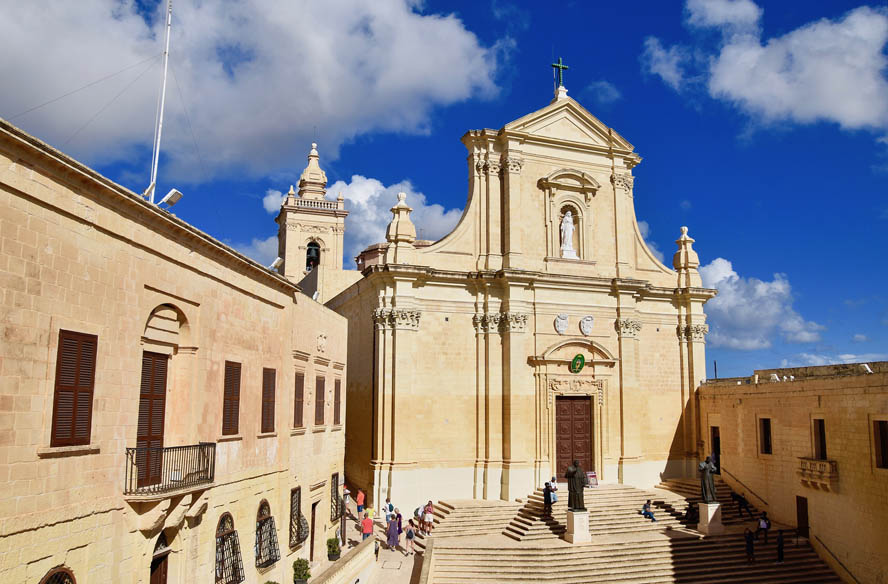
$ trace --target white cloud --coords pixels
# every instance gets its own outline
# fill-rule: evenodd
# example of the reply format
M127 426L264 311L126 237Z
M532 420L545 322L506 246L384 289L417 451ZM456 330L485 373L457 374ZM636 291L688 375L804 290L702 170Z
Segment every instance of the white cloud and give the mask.
M658 76L673 89L677 91L683 90L686 84L685 69L689 60L687 52L684 48L676 45L665 49L661 42L656 37L647 37L644 42L644 49L640 58L644 72Z
M165 175L180 181L209 179L198 168L205 165L208 175L258 174L289 167L317 132L332 157L343 142L363 133L382 131L417 133L428 131L432 109L476 97L492 97L497 91L494 78L505 43L487 47L454 15L426 14L419 0L339 0L335 2L281 2L274 0L215 1L175 3L163 151L172 163ZM55 3L50 11L40 2L20 2L0 20L0 34L9 50L0 51L0 78L16 91L0 91L0 115L8 117L162 52L163 2L158 2L149 27L133 0L95 0ZM148 72L145 64L12 121L58 146L139 74L146 73L64 148L91 163L142 159L151 144L160 70L157 60ZM198 164L189 127L178 96L181 89L205 164Z
M864 334L860 333L859 333L852 335L852 342L857 343L862 343L867 342L870 340L868 336Z
M617 101L622 98L621 92L612 83L603 80L593 82L586 86L585 92L591 96L597 102L601 105L609 105Z
M693 48L678 45L666 48L658 39L651 37L645 40L642 58L645 70L659 75L665 83L677 91L685 90L687 79L700 75L706 79L709 96L731 103L758 123L789 122L807 124L826 121L835 123L845 130L866 129L883 136L888 129L888 80L885 75L888 63L884 48L888 42L888 8L861 6L834 20L823 19L806 24L781 36L763 39L758 25L763 11L750 0L687 0L688 23L693 26L715 28L723 32L718 47L714 49L700 45ZM693 51L703 54L708 53L708 58L691 60L685 57Z
M789 359L784 359L781 364L782 367L807 366L815 366L835 364L860 363L865 363L888 360L888 353L837 354L800 353Z
M693 26L702 27L730 27L741 30L756 29L763 10L750 0L687 0L686 9L688 13L688 23Z
M278 241L277 234L264 239L253 238L250 243L238 243L230 244L233 248L261 264L266 265L270 265L278 255Z
M787 342L815 342L820 340L820 332L826 328L815 322L806 320L794 310L790 284L784 274L774 274L774 279L770 282L757 279L740 277L733 269L731 262L722 258L717 258L699 269L705 287L718 289L719 294L704 305L710 327L708 342L714 347L724 347L742 350L752 350L770 347L775 336L780 333Z
M642 220L637 222L640 232L647 246L655 257L662 263L664 262L664 254L653 241L649 240L649 236L651 232L650 226L647 222Z
M262 200L263 206L268 213L277 214L286 196L282 191L272 189L268 189Z
M344 266L354 266L353 259L358 253L371 244L385 241L385 230L392 217L390 210L397 202L397 193L402 191L407 194L406 202L413 210L411 218L417 230L418 239L437 240L447 234L456 226L462 213L459 209L446 209L438 204L429 204L422 192L416 191L411 183L407 180L388 186L376 179L353 174L350 182L338 181L328 187L328 197L335 198L341 192L345 198L345 205L350 215L346 218L345 233L345 249Z

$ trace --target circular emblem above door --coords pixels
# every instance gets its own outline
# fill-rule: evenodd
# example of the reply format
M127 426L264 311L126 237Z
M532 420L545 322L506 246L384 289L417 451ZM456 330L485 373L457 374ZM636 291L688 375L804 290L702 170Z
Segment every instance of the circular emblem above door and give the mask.
M583 354L576 354L570 363L569 370L573 373L577 373L581 372L585 365L585 358Z

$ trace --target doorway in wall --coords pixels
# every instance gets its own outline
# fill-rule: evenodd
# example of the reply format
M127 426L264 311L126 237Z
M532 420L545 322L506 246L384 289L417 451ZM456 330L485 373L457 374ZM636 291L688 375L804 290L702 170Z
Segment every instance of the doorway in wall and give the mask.
M718 426L711 426L711 444L712 450L711 455L716 468L716 474L720 474L720 430Z
M808 505L808 501L806 497L796 496L797 518L797 528L799 536L808 537L809 535Z

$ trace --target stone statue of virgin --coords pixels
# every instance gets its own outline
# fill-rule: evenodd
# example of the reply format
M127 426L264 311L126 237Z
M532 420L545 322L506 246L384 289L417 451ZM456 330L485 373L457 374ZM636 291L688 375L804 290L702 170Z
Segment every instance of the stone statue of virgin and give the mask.
M564 258L577 259L576 251L573 248L573 241L574 225L572 212L568 209L565 213L560 225L561 241L561 256Z

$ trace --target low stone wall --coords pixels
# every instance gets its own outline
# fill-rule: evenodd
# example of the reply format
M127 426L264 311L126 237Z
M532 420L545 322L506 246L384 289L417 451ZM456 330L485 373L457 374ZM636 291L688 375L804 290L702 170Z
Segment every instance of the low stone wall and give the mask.
M434 538L428 538L423 555L423 564L418 584L432 584L434 580L433 567L434 559L433 561L434 545Z
M311 584L352 584L358 579L363 583L369 582L374 563L374 538L365 539L354 549L333 564L318 577L310 580Z

